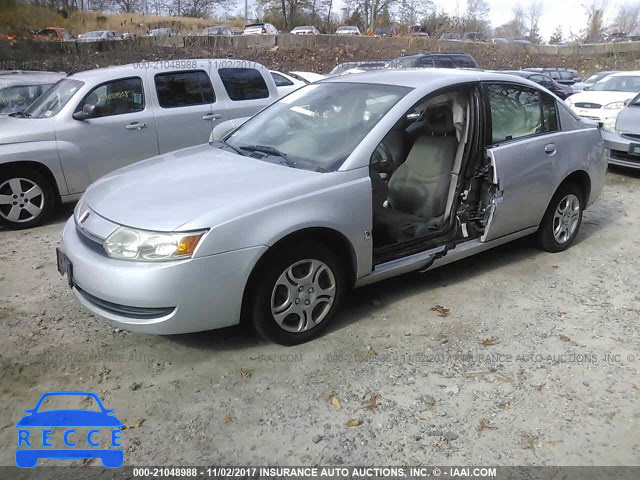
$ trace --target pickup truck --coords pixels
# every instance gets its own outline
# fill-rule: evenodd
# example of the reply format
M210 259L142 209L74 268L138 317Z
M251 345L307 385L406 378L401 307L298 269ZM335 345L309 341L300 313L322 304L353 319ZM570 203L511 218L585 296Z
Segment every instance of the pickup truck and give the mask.
M24 111L0 118L0 224L11 229L29 228L41 224L58 204L77 200L90 183L109 172L141 160L174 150L206 143L215 125L232 119L249 117L277 99L280 94L268 69L256 62L227 59L190 59L139 63L80 72L69 75L57 83Z

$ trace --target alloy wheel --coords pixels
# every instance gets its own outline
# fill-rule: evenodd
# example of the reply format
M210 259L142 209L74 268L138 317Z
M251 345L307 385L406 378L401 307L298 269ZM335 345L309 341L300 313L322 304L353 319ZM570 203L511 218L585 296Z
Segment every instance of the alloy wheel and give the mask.
M8 179L0 185L0 216L6 220L15 223L24 223L32 221L42 213L45 207L45 196L41 187L31 179L18 177Z
M559 244L563 244L572 238L578 226L580 218L580 201L576 195L572 194L568 194L560 200L555 210L552 225L554 238Z

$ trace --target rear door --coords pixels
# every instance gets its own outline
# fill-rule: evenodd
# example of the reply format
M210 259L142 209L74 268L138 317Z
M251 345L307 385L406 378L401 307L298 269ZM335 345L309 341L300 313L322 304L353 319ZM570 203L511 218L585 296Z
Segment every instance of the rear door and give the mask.
M217 99L209 75L209 61L185 61L189 69L158 71L149 70L149 82L153 87L153 99L157 125L159 149L161 153L206 143L215 124L226 119L224 113L226 108L216 108L216 113L212 110L217 106Z
M515 84L491 83L484 86L485 101L487 106L486 121L491 127L485 141L489 176L487 182L492 198L485 215L486 226L482 241L489 241L539 224L553 193L554 166L570 154L569 136L561 133L555 98L537 89Z
M264 67L256 68L254 62L246 62L247 67L227 67L225 61L220 61L216 66L215 61L212 70L212 80L224 93L227 98L228 118L250 117L269 104L279 96L274 82L268 70ZM229 61L233 66L236 62ZM265 75L269 76L268 80Z

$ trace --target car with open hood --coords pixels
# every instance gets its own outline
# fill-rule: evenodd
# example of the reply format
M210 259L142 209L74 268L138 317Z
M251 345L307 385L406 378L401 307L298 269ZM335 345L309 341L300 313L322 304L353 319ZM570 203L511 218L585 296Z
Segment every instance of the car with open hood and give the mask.
M401 71L382 70L331 78L305 86L270 105L216 142L172 152L111 172L89 187L64 227L62 245L57 251L58 269L65 276L76 297L88 310L127 330L157 334L177 334L232 326L244 319L266 338L288 345L309 341L328 327L348 290L415 270L423 272L533 233L542 249L555 253L567 249L576 239L584 210L598 198L604 184L607 165L599 127L581 120L564 103L533 82L511 75L471 70L422 69Z

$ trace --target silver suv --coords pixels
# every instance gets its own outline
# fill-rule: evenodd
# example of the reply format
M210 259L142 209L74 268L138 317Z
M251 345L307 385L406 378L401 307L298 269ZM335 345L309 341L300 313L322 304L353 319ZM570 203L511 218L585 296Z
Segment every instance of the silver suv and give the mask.
M269 70L255 62L225 59L195 60L148 62L88 71L66 76L22 113L0 119L0 223L9 228L29 228L42 222L57 204L77 200L88 185L108 172L146 158L178 149L206 143L214 125L231 119L249 117L278 98L279 94Z

